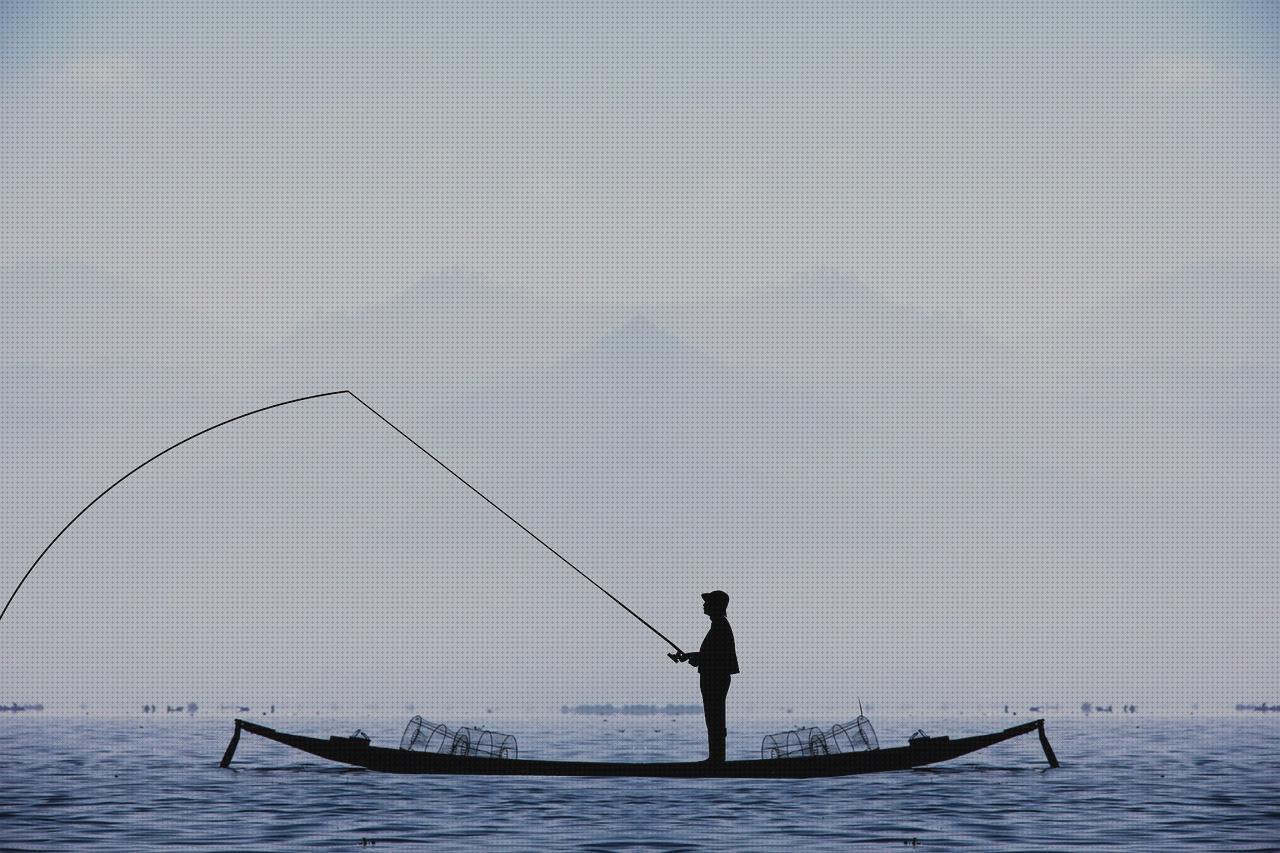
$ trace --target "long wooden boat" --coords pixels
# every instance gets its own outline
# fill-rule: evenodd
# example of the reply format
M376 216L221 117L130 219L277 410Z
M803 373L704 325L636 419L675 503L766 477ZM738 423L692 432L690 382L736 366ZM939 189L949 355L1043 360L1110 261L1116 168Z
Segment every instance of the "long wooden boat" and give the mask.
M375 771L405 774L709 778L804 778L833 777L908 769L947 761L1034 731L1038 733L1049 766L1060 766L1044 732L1043 718L993 733L962 738L934 737L916 740L907 746L819 756L726 761L719 764L705 761L638 763L538 760L460 756L373 746L363 738L333 736L326 739L286 733L248 721L236 719L234 733L221 763L224 768L231 764L242 730L322 758Z

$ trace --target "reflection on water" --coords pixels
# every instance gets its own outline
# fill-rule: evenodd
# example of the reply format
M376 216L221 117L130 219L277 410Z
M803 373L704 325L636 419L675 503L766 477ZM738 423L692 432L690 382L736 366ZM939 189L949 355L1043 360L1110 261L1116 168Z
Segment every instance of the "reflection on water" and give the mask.
M216 766L232 730L231 720L209 715L119 719L65 718L47 714L0 719L0 846L6 849L149 848L174 845L187 848L404 847L613 850L775 849L799 843L812 850L845 847L1035 848L1095 845L1149 849L1180 847L1261 849L1280 839L1280 779L1273 762L1280 749L1280 718L1179 719L1158 717L1049 719L1049 734L1064 767L1048 772L1035 737L1019 738L948 764L914 771L830 780L768 780L574 779L390 776L330 764L246 734L230 771ZM574 718L493 721L520 736L522 757L643 761L684 759L706 750L700 719ZM363 727L380 746L397 744L405 721L275 716L271 726L314 735L343 734ZM921 724L932 734L966 735L1005 728L1008 716L929 721L875 720L885 746L896 745ZM776 730L777 719L730 731L730 757L747 757L759 748L758 733Z

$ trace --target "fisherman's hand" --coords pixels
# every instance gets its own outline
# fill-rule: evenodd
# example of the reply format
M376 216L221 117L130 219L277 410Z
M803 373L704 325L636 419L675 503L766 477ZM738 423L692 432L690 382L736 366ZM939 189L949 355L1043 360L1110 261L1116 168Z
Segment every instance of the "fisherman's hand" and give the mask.
M674 663L682 663L687 659L687 655L682 652L677 652L673 653L668 653L667 655Z

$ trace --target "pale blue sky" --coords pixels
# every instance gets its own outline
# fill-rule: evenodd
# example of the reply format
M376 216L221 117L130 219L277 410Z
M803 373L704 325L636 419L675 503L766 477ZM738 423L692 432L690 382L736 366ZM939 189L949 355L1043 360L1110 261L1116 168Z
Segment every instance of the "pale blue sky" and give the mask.
M161 285L395 287L455 271L503 285L637 291L784 283L817 270L832 270L922 299L930 288L960 287L990 310L989 288L1003 288L997 311L1007 324L1038 310L1046 292L1157 280L1203 261L1244 260L1269 268L1280 266L1276 13L1268 4L630 4L173 4L20 4L7 11L0 131L6 156L0 167L0 266L73 261L120 280Z

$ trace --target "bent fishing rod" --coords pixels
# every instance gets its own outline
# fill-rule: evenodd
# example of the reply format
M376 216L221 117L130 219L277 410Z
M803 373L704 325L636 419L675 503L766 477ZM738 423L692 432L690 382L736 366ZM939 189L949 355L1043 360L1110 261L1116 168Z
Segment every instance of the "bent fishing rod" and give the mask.
M68 529L93 506L121 483L155 460L191 441L212 431L252 416L298 403L345 395L354 400L437 464L550 552L575 572L585 579L675 650L677 655L683 656L684 652L676 644L530 529L493 501L467 480L349 389L344 389L305 396L261 407L227 419L197 432L156 453L126 473L106 488L75 515L44 548L14 589L0 614L1 621L18 592L43 558Z

